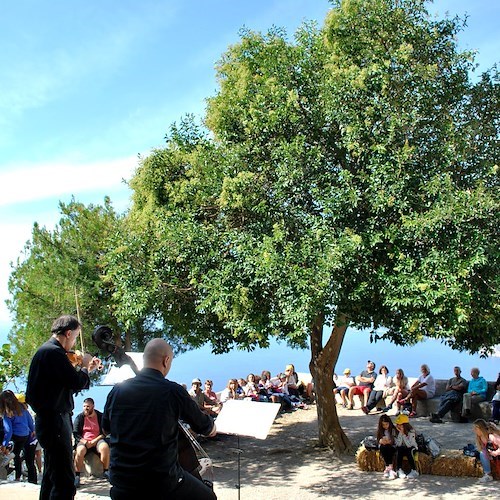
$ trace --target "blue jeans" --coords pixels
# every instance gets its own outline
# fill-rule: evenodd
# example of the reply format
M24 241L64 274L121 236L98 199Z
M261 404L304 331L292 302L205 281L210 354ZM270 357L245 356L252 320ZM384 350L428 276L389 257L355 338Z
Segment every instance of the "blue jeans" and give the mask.
M485 447L479 454L480 461L483 468L484 475L485 474L491 474L491 467L489 455Z

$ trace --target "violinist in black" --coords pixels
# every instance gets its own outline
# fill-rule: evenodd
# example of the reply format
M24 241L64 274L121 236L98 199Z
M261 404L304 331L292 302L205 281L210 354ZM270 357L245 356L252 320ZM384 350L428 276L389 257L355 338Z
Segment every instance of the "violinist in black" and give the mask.
M54 321L51 329L52 337L38 349L32 360L29 371L26 394L26 400L36 413L35 427L37 437L44 451L44 469L40 493L40 500L54 498L71 500L75 494L72 440L72 424L71 417L74 406L73 394L89 387L89 372L97 367L99 360L87 354L83 358L81 368L75 369L67 357L67 352L73 347L81 329L78 319L73 316L65 315Z
M140 498L151 498L157 500L216 500L216 495L201 481L182 469L178 460L178 448L179 418L189 424L195 432L208 436L214 436L216 432L215 426L211 418L202 412L183 387L164 378L171 368L173 354L171 346L162 339L153 339L146 346L144 352L144 367L137 376L116 385L108 395L102 420L103 431L110 435L111 460L110 465L111 498L115 500L130 500Z

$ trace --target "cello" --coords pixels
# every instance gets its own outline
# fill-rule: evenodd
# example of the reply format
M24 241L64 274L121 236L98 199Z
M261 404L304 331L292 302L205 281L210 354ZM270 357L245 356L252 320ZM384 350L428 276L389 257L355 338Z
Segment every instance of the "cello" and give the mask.
M212 461L208 455L195 438L185 423L179 420L178 447L178 457L179 463L183 469L191 474L211 488L213 488L213 481L203 478L202 475L210 471L213 480ZM94 330L92 334L92 338L97 347L108 354L108 358L112 357L118 367L125 365L130 366L133 372L137 375L139 370L133 359L125 352L124 348L115 343L112 331L110 327L103 325L98 325ZM202 457L198 459L197 453Z

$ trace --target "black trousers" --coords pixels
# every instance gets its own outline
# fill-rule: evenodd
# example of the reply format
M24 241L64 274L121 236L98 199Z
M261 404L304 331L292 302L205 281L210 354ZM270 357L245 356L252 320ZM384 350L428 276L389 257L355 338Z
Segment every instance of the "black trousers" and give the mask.
M14 445L13 451L15 456L14 460L15 470L15 476L16 480L20 479L22 474L22 461L21 452L24 451L24 460L25 460L28 472L28 482L36 484L37 482L37 477L34 460L35 458L35 446L29 446L29 436L19 436L13 435L12 438Z
M197 479L189 473L184 473L184 476L179 483L178 487L173 491L157 490L149 486L145 486L137 490L133 490L125 486L122 487L112 486L110 496L112 500L136 500L141 498L145 498L153 500L216 500L217 498L213 491L201 481Z
M64 414L54 413L53 414L37 415L35 426L38 439L44 451L44 469L40 492L40 500L72 500L76 492L74 481L75 477L74 472L72 442L72 427L71 416L68 412Z

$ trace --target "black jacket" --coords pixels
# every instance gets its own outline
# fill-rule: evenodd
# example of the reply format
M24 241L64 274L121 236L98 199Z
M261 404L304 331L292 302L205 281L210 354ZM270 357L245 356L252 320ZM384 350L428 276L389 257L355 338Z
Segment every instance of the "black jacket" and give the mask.
M29 371L26 394L26 401L33 409L39 418L45 415L49 416L55 413L71 413L74 407L73 394L89 387L90 381L87 370L78 370L73 367L68 358L65 350L56 338L52 337L41 346L35 354L32 360Z

